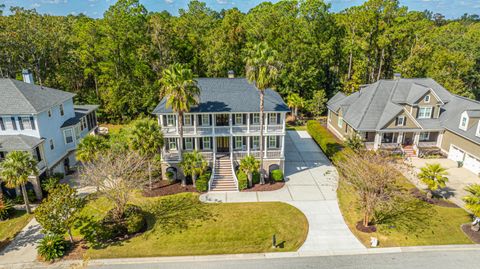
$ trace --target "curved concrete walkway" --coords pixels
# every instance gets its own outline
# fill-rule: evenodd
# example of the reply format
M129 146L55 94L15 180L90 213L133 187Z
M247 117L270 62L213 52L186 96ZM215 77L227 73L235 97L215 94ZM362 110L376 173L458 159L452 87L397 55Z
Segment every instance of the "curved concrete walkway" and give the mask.
M367 250L351 232L344 221L339 208L336 193L338 174L330 162L306 131L288 131L285 140L285 174L287 181L284 187L280 190L267 192L242 192L210 193L204 194L199 198L204 202L251 202L274 201L285 202L294 206L301 210L307 218L309 223L309 231L306 241L298 252L320 252L331 251L336 253L363 250Z

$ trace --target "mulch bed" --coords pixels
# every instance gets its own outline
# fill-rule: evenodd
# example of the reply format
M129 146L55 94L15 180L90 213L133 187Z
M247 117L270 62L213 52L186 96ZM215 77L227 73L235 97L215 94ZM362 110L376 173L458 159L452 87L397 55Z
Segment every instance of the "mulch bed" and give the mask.
M88 248L85 241L81 240L83 241L76 241L70 249L62 259L67 260L82 260L86 251Z
M272 191L280 189L285 185L285 182L267 182L267 183L262 185L260 184L256 184L251 188L243 190L241 191L244 192L256 192L261 191L259 192L266 191Z
M475 243L478 244L480 244L480 231L478 232L474 232L476 231L471 230L471 225L470 223L466 223L461 226L462 231Z
M366 233L372 233L377 231L377 230L376 226L372 225L371 225L367 227L364 226L362 221L358 221L360 222L357 222L356 227L357 230Z
M199 192L192 186L194 185L181 186L181 182L170 183L169 181L165 180L161 180L152 184L152 190L149 190L149 186L147 185L143 191L143 195L147 197L152 197L169 195L181 193L186 192Z
M421 192L418 188L412 188L411 190L410 188L410 193L416 198L423 201L428 203L434 205L442 207L454 208L458 208L459 206L447 200L440 198L435 198L435 197L431 199L427 198L425 193Z

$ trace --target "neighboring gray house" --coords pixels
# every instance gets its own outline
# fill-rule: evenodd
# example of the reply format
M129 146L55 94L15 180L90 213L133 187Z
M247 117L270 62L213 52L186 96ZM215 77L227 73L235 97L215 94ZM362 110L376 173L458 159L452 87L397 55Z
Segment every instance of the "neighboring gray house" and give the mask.
M210 190L229 190L236 191L238 187L233 170L238 164L239 160L249 154L259 158L259 133L260 129L259 104L260 99L258 89L244 78L198 78L197 82L201 91L199 104L191 109L190 113L185 114L184 121L184 132L183 151L190 151L197 149L206 157L214 171L211 182ZM266 90L265 94L264 159L264 170L269 171L279 168L283 170L284 166L285 116L289 109L278 93L272 90ZM178 115L166 106L166 100L162 99L153 113L157 115L165 138L165 146L163 150L162 167L163 175L169 170L177 173L179 178L184 175L178 165L180 158L177 148L179 136L177 120Z
M76 163L74 152L81 138L95 131L97 127L96 111L98 106L93 105L77 106L73 104L73 98L75 94L33 84L32 75L24 69L24 82L12 79L0 79L0 163L10 151L28 151L37 159L40 175L57 172L65 173L68 167Z
M452 94L431 78L420 78L416 79L405 79L381 80L362 88L358 91L348 96L342 93L338 93L327 102L328 114L327 127L340 138L345 139L354 134L358 134L364 139L366 147L370 149L394 149L403 151L408 155L417 155L422 152L439 150L453 160L463 162L463 166L477 174L480 174L480 102Z

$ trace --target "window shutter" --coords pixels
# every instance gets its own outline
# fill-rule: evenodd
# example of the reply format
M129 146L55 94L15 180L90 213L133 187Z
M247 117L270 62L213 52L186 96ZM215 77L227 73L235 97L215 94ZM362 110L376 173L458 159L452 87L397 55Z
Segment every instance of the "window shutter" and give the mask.
M395 122L395 126L399 125L398 124L399 117L396 117Z
M3 120L2 116L1 118L0 116L0 128L1 130L5 130L5 126Z
M277 123L278 125L281 124L281 117L280 113L277 113Z
M242 150L244 145L246 148L247 144L247 137L243 137L242 141L243 139L242 144Z
M242 119L243 117L243 125L247 125L247 114L243 114Z
M197 126L202 126L202 115L197 115L197 120L198 118L197 122Z
M192 148L195 149L195 147L196 139L192 138Z
M213 119L211 113L209 116L209 125L212 126L213 124Z
M250 124L253 124L253 114L251 114L249 115L250 119Z
M11 117L11 119L12 125L14 130L17 130L17 127L16 122L14 117Z
M231 114L232 118L232 125L235 125L236 123L236 114Z
M162 118L163 126L167 126L167 116L166 115L162 115Z
M276 148L280 148L280 141L279 136L276 136Z
M20 117L18 117L19 127L20 125L20 130L24 130L24 126L22 120L22 118Z
M199 141L199 149L202 150L203 150L203 138L200 138Z
M30 121L32 130L36 130L35 122L33 117L30 117Z
M430 118L435 118L434 115L435 108L433 106L432 108Z
M404 117L403 124L403 126L406 126L407 117Z

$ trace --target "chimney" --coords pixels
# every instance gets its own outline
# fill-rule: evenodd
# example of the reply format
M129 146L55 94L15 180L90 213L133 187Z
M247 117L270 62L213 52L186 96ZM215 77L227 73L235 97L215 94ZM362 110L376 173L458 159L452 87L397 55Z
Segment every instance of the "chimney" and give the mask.
M394 80L397 80L401 79L401 73L394 73Z
M235 78L235 74L233 70L229 70L228 73L228 78L233 79L231 78Z
M23 69L22 72L23 81L26 83L34 84L33 75L29 69Z

